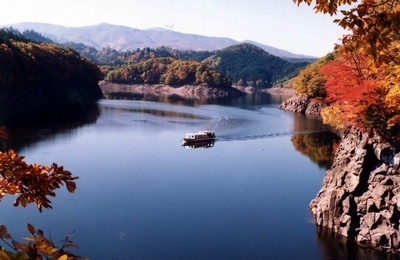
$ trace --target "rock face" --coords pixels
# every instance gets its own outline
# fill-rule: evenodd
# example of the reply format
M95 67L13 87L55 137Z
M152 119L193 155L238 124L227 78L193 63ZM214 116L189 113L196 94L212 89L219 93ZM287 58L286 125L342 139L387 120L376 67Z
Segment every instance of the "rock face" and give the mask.
M378 135L365 133L355 129L351 129L343 133L342 141L337 151L332 167L326 172L322 187L315 199L311 201L309 208L315 219L317 225L332 229L337 233L355 240L359 243L387 251L400 253L400 232L399 228L400 214L400 153L398 147L383 141Z
M307 97L303 96L297 96L297 95L290 98L285 101L280 105L279 109L293 112L298 113L300 113L312 115L320 115L322 108L326 107L326 103L321 100L317 99L311 99Z

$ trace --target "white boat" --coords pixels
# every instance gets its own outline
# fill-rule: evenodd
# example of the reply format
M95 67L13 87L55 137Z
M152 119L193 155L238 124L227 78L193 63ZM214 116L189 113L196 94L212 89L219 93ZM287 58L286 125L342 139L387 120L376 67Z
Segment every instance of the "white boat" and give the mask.
M214 141L216 138L215 132L211 131L203 130L196 133L187 133L183 138L183 142L187 143L200 142L210 141Z

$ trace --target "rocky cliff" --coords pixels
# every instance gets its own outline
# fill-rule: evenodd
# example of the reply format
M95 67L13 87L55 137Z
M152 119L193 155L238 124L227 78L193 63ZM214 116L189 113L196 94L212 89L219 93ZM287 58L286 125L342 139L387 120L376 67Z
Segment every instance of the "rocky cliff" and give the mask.
M356 129L351 129L343 133L342 141L337 151L333 165L326 173L322 187L315 199L311 201L309 208L315 219L317 225L329 228L342 235L355 240L361 244L371 246L385 251L399 253L400 249L400 178L399 171L400 157L399 146L383 141L381 137L375 134L366 133Z
M319 99L312 99L308 97L304 96L299 96L297 95L290 98L285 101L280 105L279 109L293 112L298 113L300 113L312 115L320 115L322 108L326 107L326 103Z

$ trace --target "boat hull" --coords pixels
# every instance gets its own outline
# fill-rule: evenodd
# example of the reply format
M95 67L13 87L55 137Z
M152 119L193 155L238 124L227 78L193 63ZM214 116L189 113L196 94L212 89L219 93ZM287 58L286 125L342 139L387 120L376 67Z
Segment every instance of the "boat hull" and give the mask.
M214 141L216 139L211 137L209 138L204 138L198 139L200 138L196 139L188 138L183 138L183 142L188 143L204 142Z

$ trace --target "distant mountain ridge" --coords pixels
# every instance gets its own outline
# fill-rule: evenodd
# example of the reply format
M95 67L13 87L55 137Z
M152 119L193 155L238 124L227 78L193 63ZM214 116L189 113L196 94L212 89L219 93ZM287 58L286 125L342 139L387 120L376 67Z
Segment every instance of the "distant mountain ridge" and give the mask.
M133 50L146 47L155 48L163 46L181 50L193 50L197 51L206 50L210 51L222 49L227 47L245 42L250 43L259 47L271 54L276 56L290 58L316 58L311 56L296 54L280 49L252 41L248 40L241 42L225 37L212 37L193 34L182 33L167 29L161 28L154 28L141 30L125 26L115 25L104 23L94 25L79 27L68 27L44 23L25 22L5 25L4 27L12 27L22 32L26 30L33 30L59 43L70 42L82 43L89 46L99 49L110 47L120 51Z

